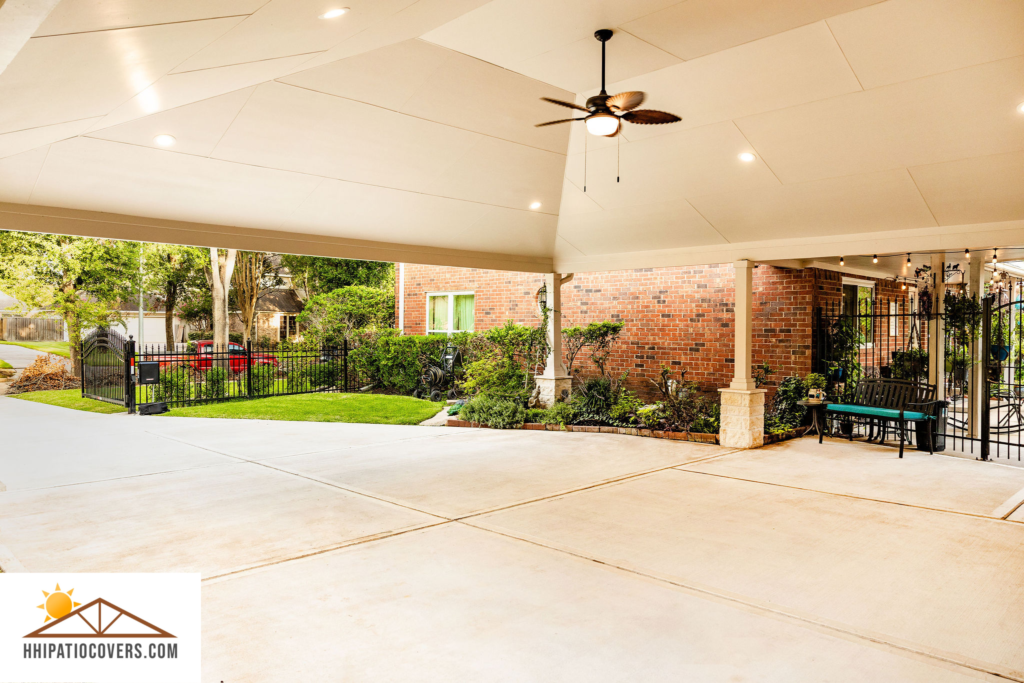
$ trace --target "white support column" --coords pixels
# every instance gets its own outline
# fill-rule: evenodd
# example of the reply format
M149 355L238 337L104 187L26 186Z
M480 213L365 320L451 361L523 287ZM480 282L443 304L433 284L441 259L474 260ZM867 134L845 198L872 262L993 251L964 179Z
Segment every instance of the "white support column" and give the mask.
M547 338L549 352L544 371L541 375L535 378L536 384L540 388L539 405L548 409L560 400L567 399L571 391L571 379L564 366L562 359L561 316L561 286L572 279L573 273L563 277L557 273L545 274L545 285L547 296L546 306L548 310Z
M720 443L724 446L739 448L755 448L763 446L765 390L756 388L752 368L752 333L753 273L755 262L741 259L733 264L735 272L734 377L728 389L720 389L722 405L721 414Z

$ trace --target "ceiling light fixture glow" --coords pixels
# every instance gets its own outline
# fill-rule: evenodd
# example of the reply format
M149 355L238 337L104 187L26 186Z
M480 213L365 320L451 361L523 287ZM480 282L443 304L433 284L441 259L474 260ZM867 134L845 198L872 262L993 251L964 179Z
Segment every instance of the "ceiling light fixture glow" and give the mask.
M997 263L997 250L994 249L993 251L992 260L993 264Z
M163 147L168 147L172 146L176 143L176 139L172 136L167 134L160 134L155 137L153 141L156 144Z
M589 133L596 136L613 136L618 132L620 124L619 118L611 114L599 113L586 118L586 126Z
M873 263L876 264L878 263L878 258L876 253L874 256L873 254Z
M529 208L532 210L536 210L540 208L542 206L540 202L537 201L530 203Z
M839 262L840 267L845 265L844 257L842 256L841 256Z
M965 258L970 259L970 252L969 248L966 248L964 253L965 257Z
M747 162L751 162L755 160L755 155L751 153L747 152L740 153L737 157L742 161Z
M343 15L349 11L349 8L338 8L327 11L319 17L325 19L331 19L336 18Z
M1022 102L1019 106L1018 104L1017 111L1020 113L1024 114L1024 102Z
M906 264L909 268L912 264L911 259L911 256L908 252Z

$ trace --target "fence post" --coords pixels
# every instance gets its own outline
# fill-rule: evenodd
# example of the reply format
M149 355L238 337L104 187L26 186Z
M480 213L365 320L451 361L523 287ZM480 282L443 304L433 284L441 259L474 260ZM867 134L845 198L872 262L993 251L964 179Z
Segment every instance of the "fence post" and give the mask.
M982 334L980 354L982 359L979 370L982 376L982 380L980 384L980 395L977 400L980 406L980 416L981 460L988 461L990 453L990 400L991 390L990 385L989 366L991 350L991 319L993 298L990 294L983 299L982 326Z
M246 368L246 378L247 398L252 399L252 383L251 379L252 371L252 341L249 337L246 344L246 359L247 363Z
M85 397L84 385L85 381L84 374L84 340L80 341L79 358L79 375L82 399Z
M348 359L348 341L346 337L343 343L343 364L344 386L344 390L347 394L349 390Z
M125 366L125 405L128 409L129 414L134 414L136 406L135 395L135 381L133 372L135 364L136 343L130 334L128 341L124 360Z

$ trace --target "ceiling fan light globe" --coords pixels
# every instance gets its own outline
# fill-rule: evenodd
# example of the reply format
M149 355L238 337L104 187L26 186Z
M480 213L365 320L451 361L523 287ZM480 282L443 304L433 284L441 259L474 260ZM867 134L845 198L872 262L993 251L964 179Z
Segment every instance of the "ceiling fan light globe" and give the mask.
M586 119L586 126L589 133L596 136L613 136L618 132L620 124L619 118L610 114L596 114Z

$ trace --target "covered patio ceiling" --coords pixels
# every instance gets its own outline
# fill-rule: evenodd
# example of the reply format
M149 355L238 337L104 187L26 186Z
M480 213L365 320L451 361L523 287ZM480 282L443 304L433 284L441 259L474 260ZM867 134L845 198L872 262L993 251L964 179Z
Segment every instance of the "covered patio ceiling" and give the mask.
M1024 4L1018 0L356 0L67 0L31 3L9 0L0 7L0 228L515 270L564 272L719 262L745 258L767 261L1024 245ZM600 48L593 31L614 28L608 48L610 92L643 90L649 107L679 114L683 122L664 126L627 125L618 140L586 136L582 123L535 129L534 124L572 114L540 100L541 96L585 102L600 86ZM333 19L321 16L340 7L349 11ZM175 138L171 147L156 142L162 134Z

